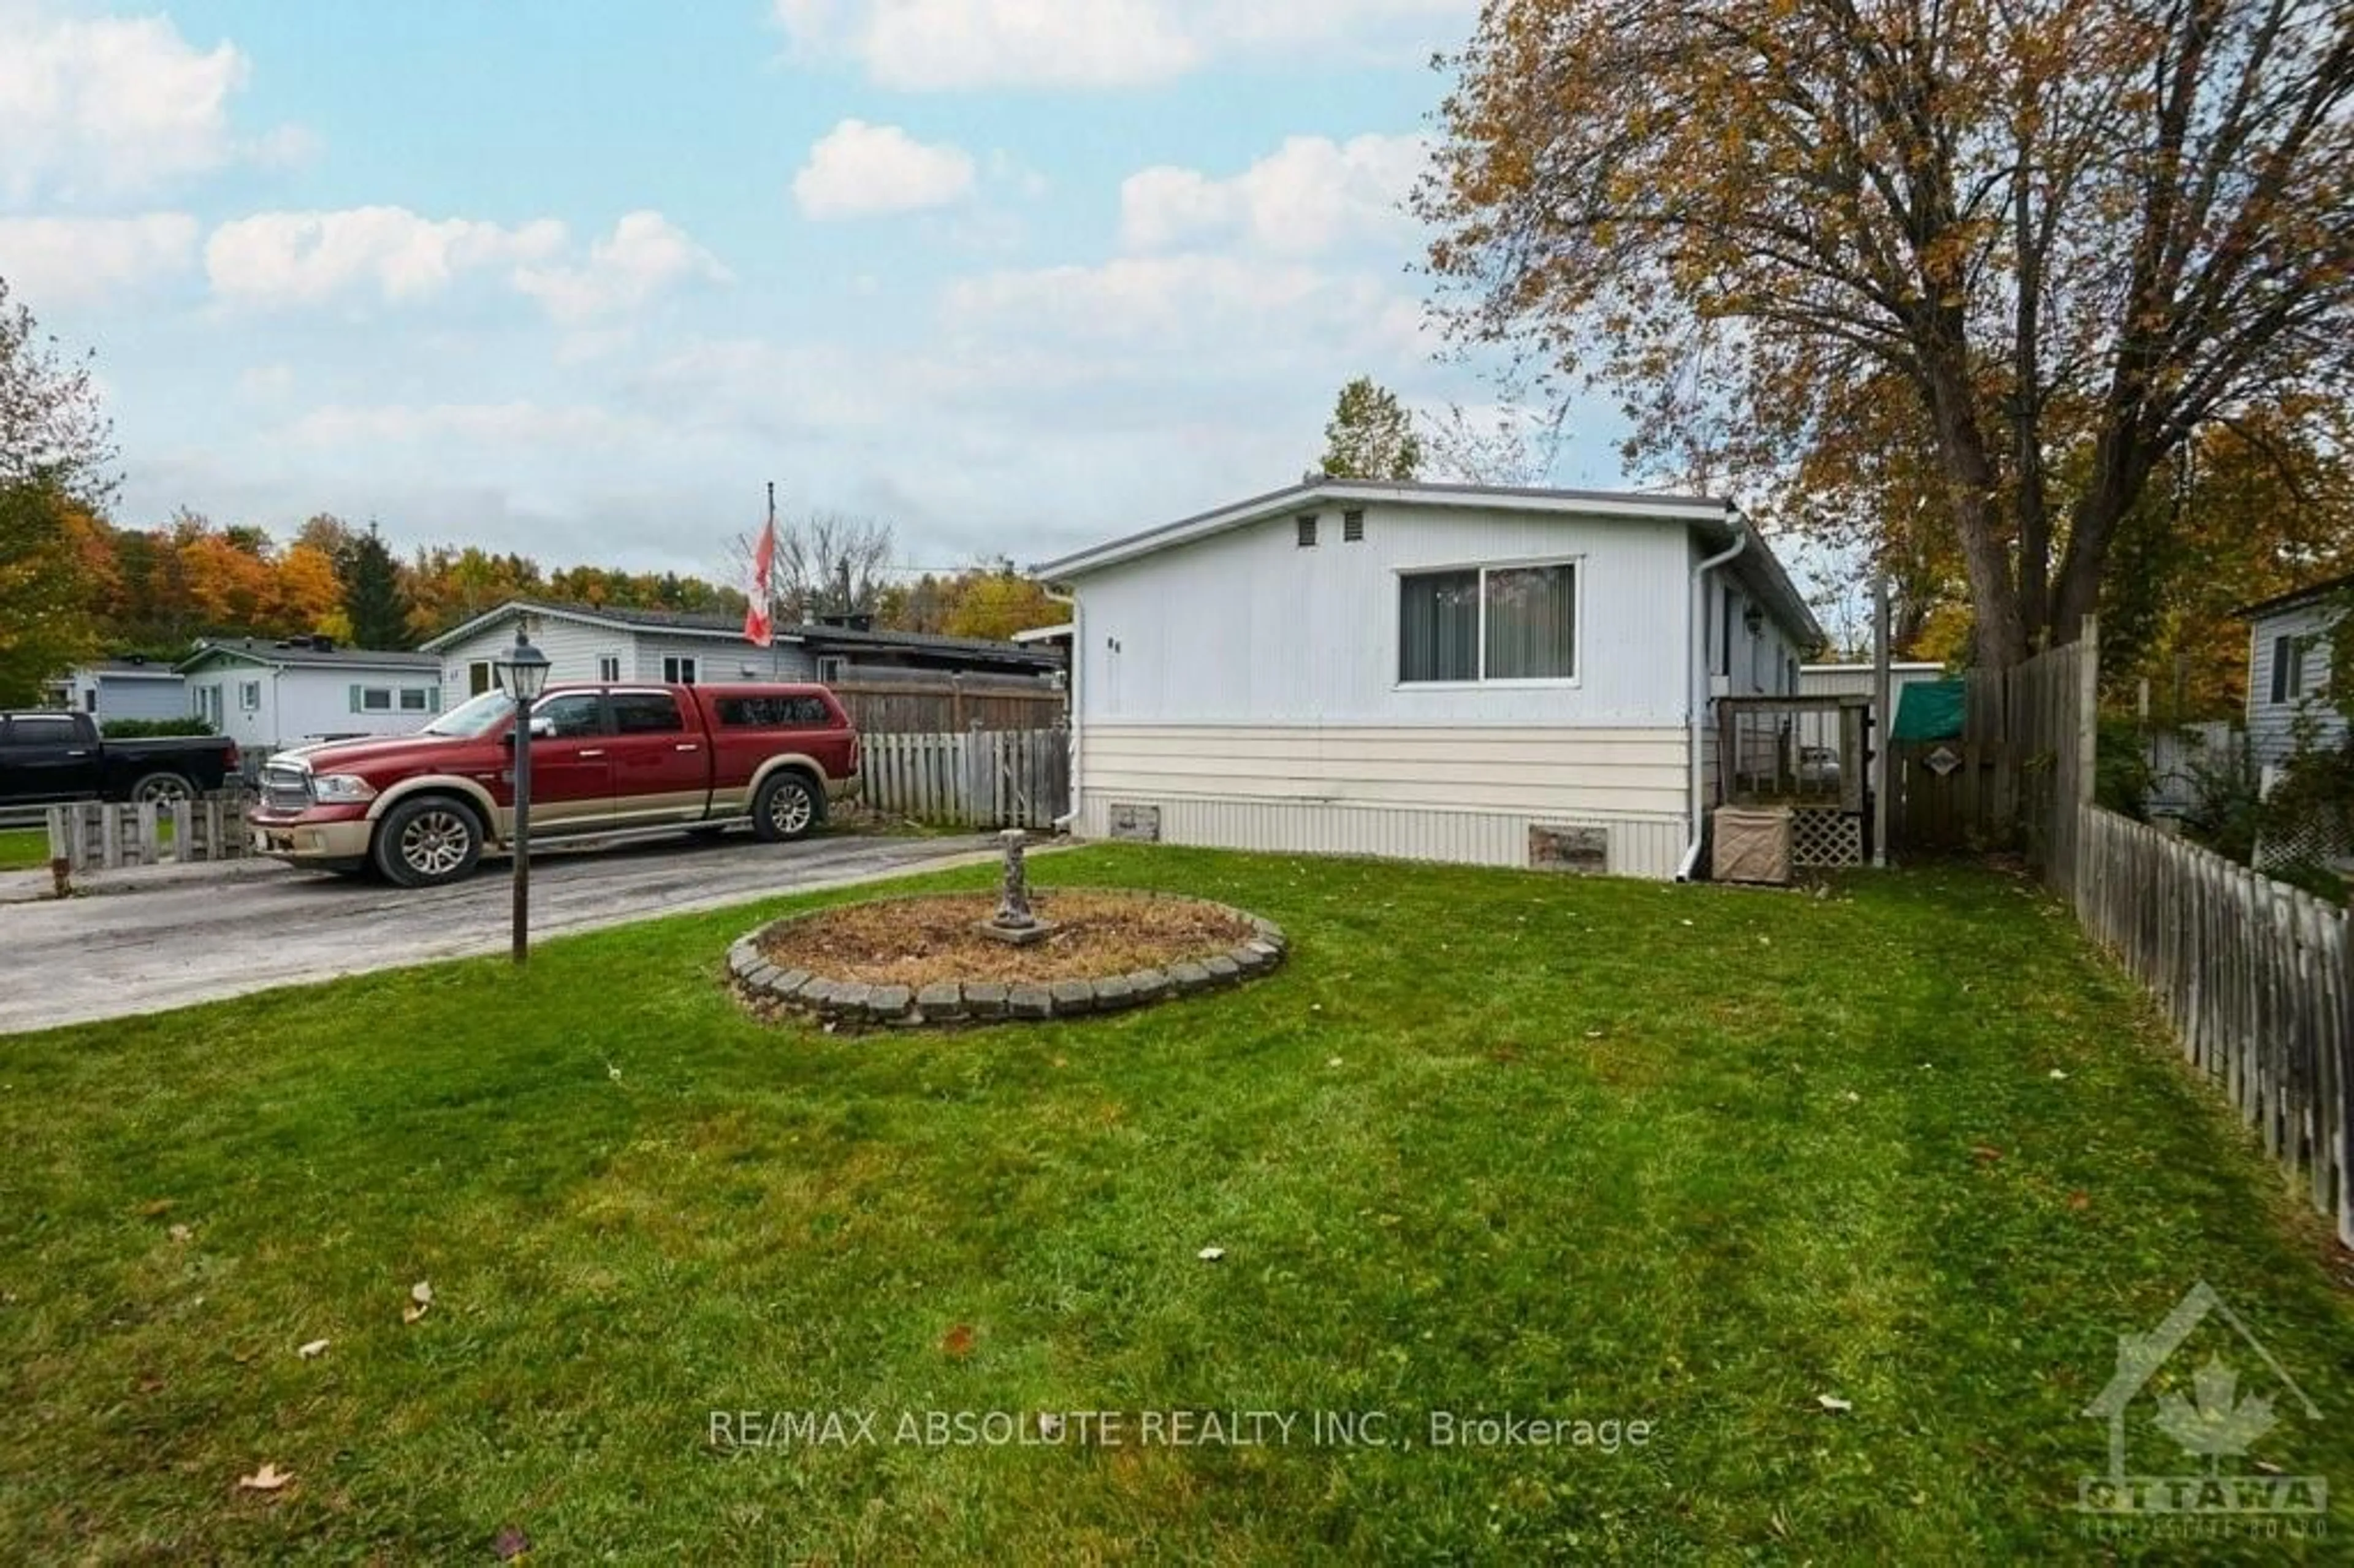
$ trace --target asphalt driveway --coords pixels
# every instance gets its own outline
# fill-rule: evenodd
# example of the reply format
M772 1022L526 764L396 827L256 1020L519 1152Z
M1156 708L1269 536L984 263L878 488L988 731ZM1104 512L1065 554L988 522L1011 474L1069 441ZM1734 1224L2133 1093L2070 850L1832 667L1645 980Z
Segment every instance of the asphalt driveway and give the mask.
M446 888L411 892L274 865L236 865L234 876L155 876L136 891L0 906L0 1033L143 1013L282 986L508 948L512 884L501 861L473 878ZM945 866L994 853L986 839L838 837L770 845L735 834L709 843L671 839L605 851L535 855L531 922L535 938Z

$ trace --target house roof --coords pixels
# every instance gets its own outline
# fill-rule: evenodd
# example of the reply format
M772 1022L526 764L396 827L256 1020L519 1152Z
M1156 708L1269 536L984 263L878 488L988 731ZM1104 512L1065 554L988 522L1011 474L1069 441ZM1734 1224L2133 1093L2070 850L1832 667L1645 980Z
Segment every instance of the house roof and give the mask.
M1737 506L1723 498L1549 488L1480 486L1451 483L1348 480L1314 477L1294 485L1124 536L1033 567L1032 576L1046 581L1072 579L1169 548L1288 514L1304 505L1392 503L1443 509L1490 509L1680 523L1701 533L1706 541L1722 549L1744 530ZM1823 630L1762 537L1750 528L1748 546L1730 568L1770 599L1807 642L1825 641Z
M107 658L88 662L77 667L77 673L122 679L176 680L180 678L177 667L168 661L131 658Z
M2354 588L2354 572L2320 580L2274 597L2238 608L2233 613L2237 619L2253 620L2279 611L2293 609L2337 591Z
M270 667L429 672L440 672L440 658L419 652L380 651L333 646L323 649L306 641L246 638L201 641L195 652L175 668L181 674L196 669L217 656Z
M652 609L626 609L517 599L505 602L422 643L423 650L437 652L518 614L569 620L617 630L695 638L750 646L744 637L742 617ZM974 662L1000 662L1034 670L1054 669L1060 659L1051 652L990 640L816 625L789 625L776 629L777 640L820 649L900 649L957 656Z

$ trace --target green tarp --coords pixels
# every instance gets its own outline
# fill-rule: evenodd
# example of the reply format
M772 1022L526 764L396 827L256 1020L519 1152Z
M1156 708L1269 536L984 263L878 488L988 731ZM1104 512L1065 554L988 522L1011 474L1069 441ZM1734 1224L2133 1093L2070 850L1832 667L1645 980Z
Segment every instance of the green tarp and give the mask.
M1891 739L1895 743L1956 740L1962 736L1966 683L1960 679L1911 683L1902 688Z

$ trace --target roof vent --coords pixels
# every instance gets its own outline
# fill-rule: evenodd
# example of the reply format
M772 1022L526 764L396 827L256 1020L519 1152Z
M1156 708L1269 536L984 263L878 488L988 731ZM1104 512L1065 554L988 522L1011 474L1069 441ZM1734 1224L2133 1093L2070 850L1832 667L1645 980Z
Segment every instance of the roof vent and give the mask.
M332 636L322 634L314 634L308 639L309 645L315 651L321 652L334 652L337 646L335 640Z

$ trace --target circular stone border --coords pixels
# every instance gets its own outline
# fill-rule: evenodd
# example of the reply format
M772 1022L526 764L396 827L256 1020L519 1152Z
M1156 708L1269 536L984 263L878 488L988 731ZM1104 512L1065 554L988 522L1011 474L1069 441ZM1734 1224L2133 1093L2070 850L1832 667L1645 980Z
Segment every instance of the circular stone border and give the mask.
M1119 895L1147 900L1182 903L1226 916L1251 928L1252 938L1208 958L1113 975L1044 982L981 982L949 978L917 987L840 980L801 969L779 969L760 950L759 942L771 932L850 906L832 906L769 923L737 940L726 957L729 985L741 999L758 1008L786 1008L835 1025L911 1027L1005 1022L1035 1022L1114 1012L1246 983L1273 972L1284 960L1289 942L1278 926L1249 912L1205 899L1139 889L1084 887L1069 891ZM864 901L876 904L973 897L971 894L931 894Z

